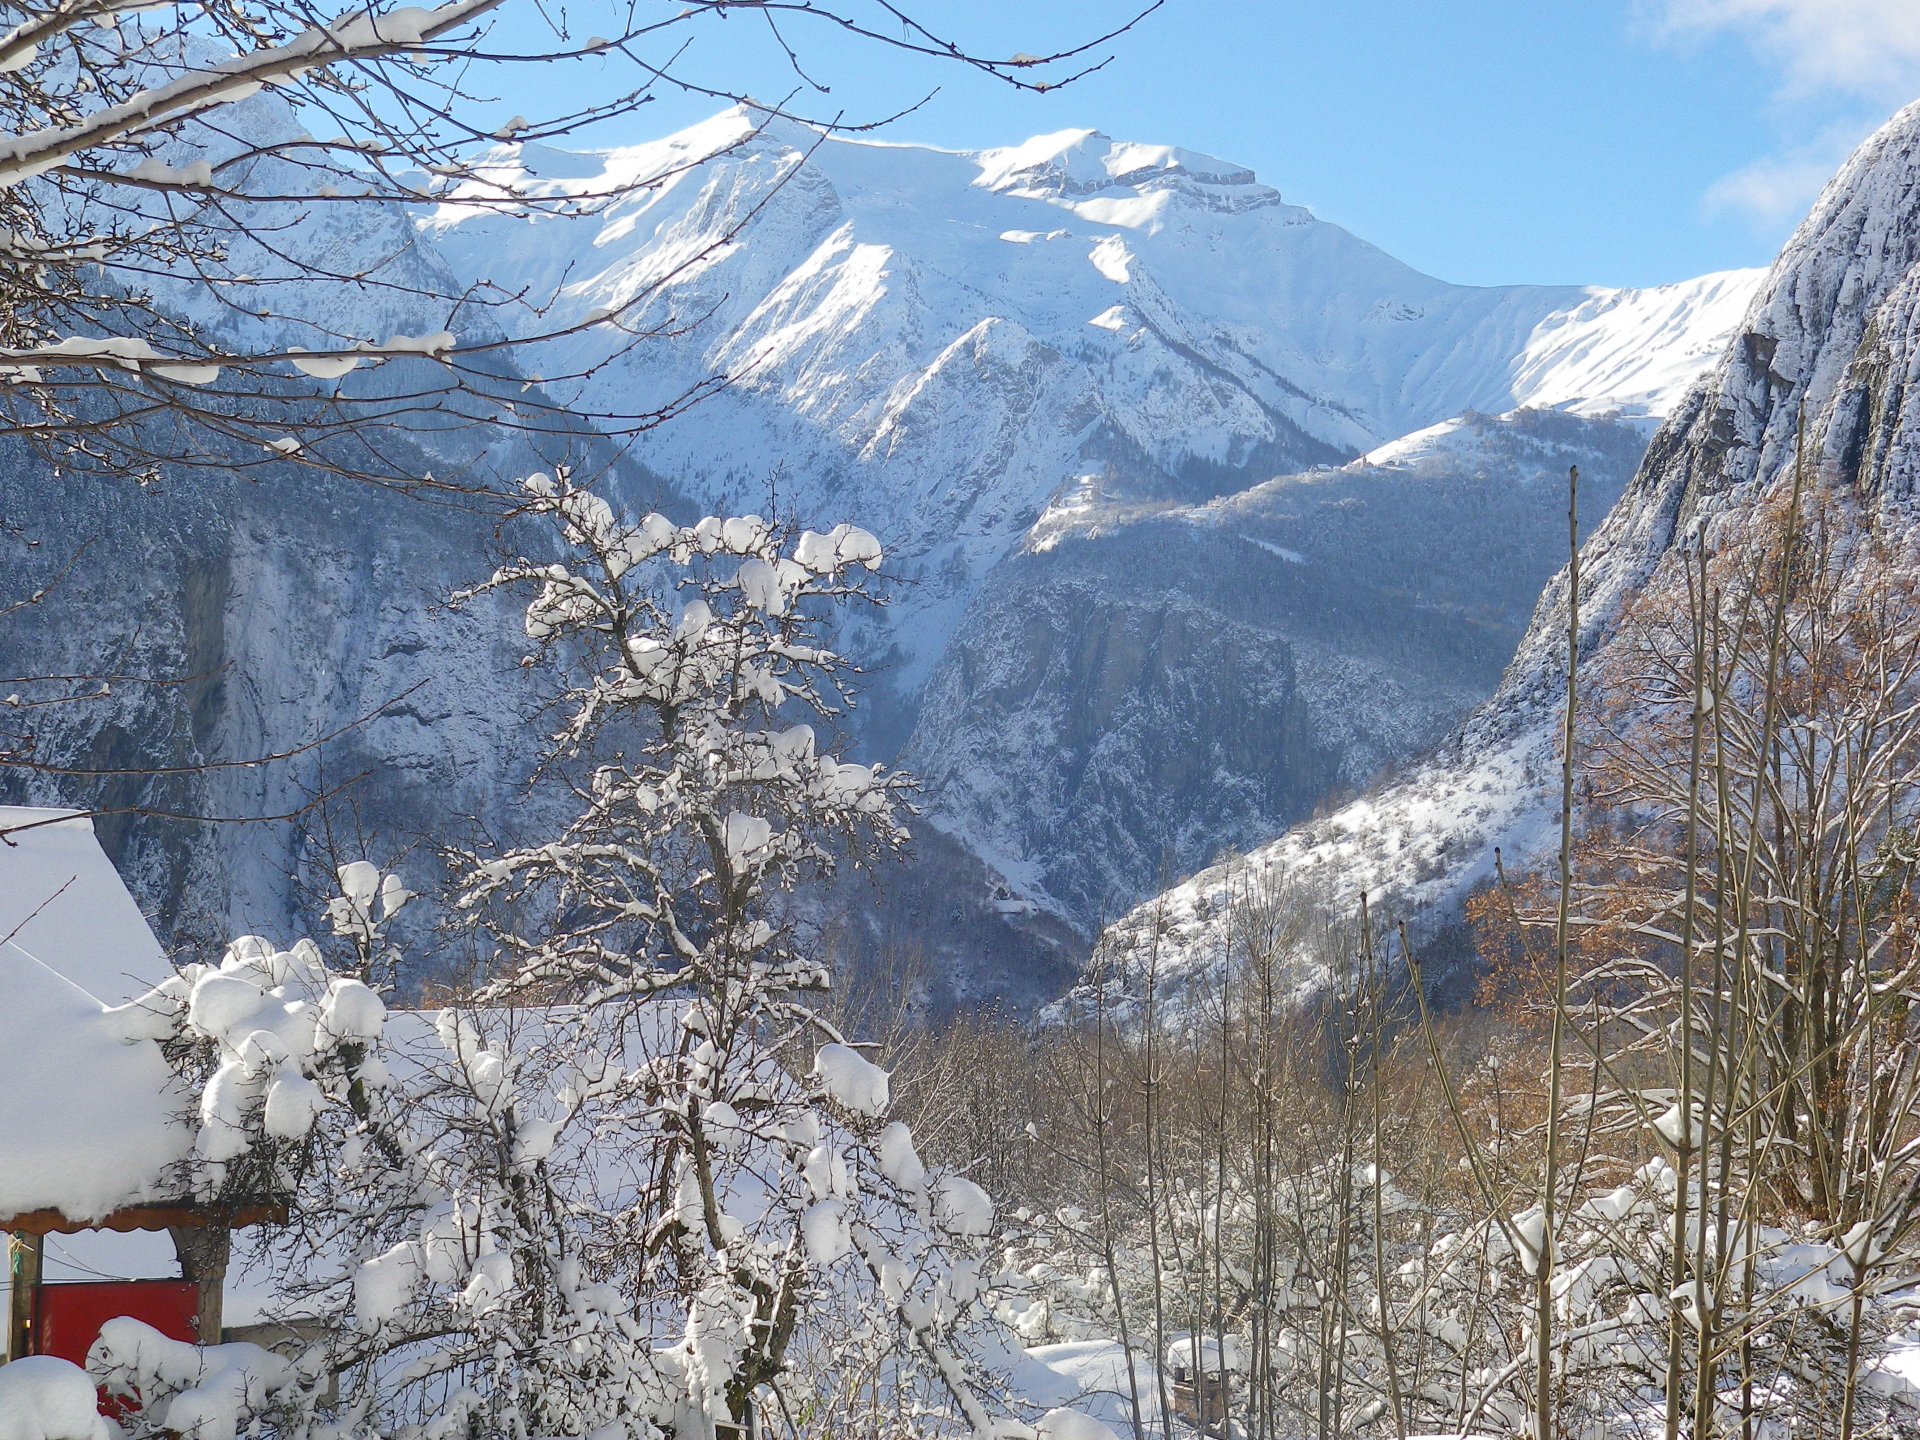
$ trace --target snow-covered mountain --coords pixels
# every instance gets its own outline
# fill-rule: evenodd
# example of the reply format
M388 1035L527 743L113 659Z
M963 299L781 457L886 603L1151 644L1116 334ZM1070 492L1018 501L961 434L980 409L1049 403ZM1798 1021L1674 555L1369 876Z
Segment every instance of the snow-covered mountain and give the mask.
M872 669L853 741L871 756L904 758L927 779L919 860L827 902L856 953L928 949L945 996L1044 996L1100 923L1221 850L1266 839L1419 752L1492 687L1558 557L1557 475L1579 462L1601 509L1743 308L1758 272L1729 273L1651 290L1453 286L1418 273L1219 159L1075 130L980 153L833 139L732 111L666 140L592 155L507 145L493 158L494 181L576 198L567 216L536 219L456 194L410 234L385 210L361 234L335 210L280 242L338 275L398 264L402 284L370 288L364 309L235 253L271 321L179 283L161 297L210 331L297 345L454 326L551 336L503 361L498 404L531 386L607 430L726 381L687 413L630 438L610 482L623 502L786 513L813 525L852 519L881 535L896 582L893 604L843 638ZM121 765L253 754L305 741L422 682L393 718L330 747L329 774L361 771L362 820L401 836L511 830L525 691L509 626L427 612L485 566L493 519L269 470L258 485L175 478L172 500L51 484L25 459L7 468L8 511L39 505L141 583L81 585L86 625L0 635L10 672L102 670L136 637L153 668L201 668L219 680L61 716L57 753ZM310 818L260 832L213 828L166 840L144 819L120 834L157 908L191 894L204 925L290 926ZM582 448L582 437L517 438L469 401L417 443L421 468L500 478ZM269 815L297 808L312 772L222 771L170 808ZM469 301L437 316L408 297L465 292Z
M1853 497L1876 525L1907 530L1920 522L1920 196L1920 104L1907 107L1862 145L1824 192L1764 280L1705 384L1688 395L1657 433L1638 473L1583 547L1581 561L1581 689L1590 695L1606 684L1609 653L1623 610L1691 534L1742 522L1769 483L1789 472L1803 419L1809 458L1824 482ZM1364 888L1444 925L1472 885L1488 875L1498 846L1510 865L1544 854L1555 836L1555 736L1565 679L1566 571L1549 584L1496 693L1427 758L1406 773L1240 859L1207 869L1139 908L1116 926L1116 939L1137 940L1159 931L1161 963L1192 977L1215 964L1226 906L1238 888L1266 877L1351 905ZM1319 977L1303 969L1298 983L1310 989Z
M883 539L906 586L888 626L895 702L906 717L980 580L1023 540L1054 499L1096 479L1108 499L1211 499L1273 475L1346 460L1403 434L1472 410L1499 414L1523 405L1663 415L1732 325L1756 276L1744 271L1638 293L1571 287L1464 287L1433 280L1291 203L1244 168L1206 156L1075 129L980 153L829 138L736 110L658 143L587 156L517 145L496 156L497 182L582 198L577 216L532 223L485 208L448 204L428 223L441 255L463 280L544 303L494 309L495 322L539 334L606 312L619 321L536 349L531 370L586 378L549 387L590 414L657 409L717 375L732 382L692 420L644 435L634 453L707 505L781 506L810 519L857 519ZM680 331L674 339L634 347L629 332Z
M827 138L736 110L661 142L588 156L514 145L495 155L496 182L579 199L576 214L535 223L451 201L425 225L446 265L483 292L544 300L489 312L511 331L570 331L525 362L588 415L656 410L721 375L729 384L683 418L640 436L632 452L709 509L780 507L816 524L851 518L879 533L902 584L887 615L857 639L880 689L861 738L927 776L929 823L987 867L994 897L981 922L1037 905L1084 934L1152 889L1156 878L1274 833L1430 744L1492 684L1557 556L1555 501L1541 501L1540 474L1578 459L1601 497L1624 482L1651 426L1717 353L1760 275L1738 271L1651 290L1454 286L1418 273L1218 158L1072 130L980 153ZM1307 540L1251 542L1229 525L1248 515ZM1334 479L1283 480L1371 453L1368 464ZM1526 407L1563 411L1562 423L1485 420ZM616 317L618 329L571 329L596 314Z

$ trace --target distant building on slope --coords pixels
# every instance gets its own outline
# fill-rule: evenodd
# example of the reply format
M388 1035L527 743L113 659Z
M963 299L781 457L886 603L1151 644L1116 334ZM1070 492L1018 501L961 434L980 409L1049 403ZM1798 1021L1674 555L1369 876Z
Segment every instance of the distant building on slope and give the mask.
M1231 1406L1234 1378L1244 1373L1239 1336L1225 1335L1223 1344L1219 1336L1179 1335L1168 1344L1164 1359L1171 1382L1171 1404L1175 1416L1207 1434L1227 1435L1231 1433Z

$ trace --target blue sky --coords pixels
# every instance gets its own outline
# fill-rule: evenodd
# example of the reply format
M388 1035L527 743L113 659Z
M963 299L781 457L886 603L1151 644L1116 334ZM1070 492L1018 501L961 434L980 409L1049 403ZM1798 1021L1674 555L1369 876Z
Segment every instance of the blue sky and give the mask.
M1920 96L1920 0L1171 0L1113 46L1108 68L1050 95L1022 94L975 72L878 49L796 16L785 32L825 94L803 88L791 103L819 114L876 119L939 88L931 102L883 131L885 138L969 149L1014 142L1035 133L1086 125L1126 139L1183 145L1247 165L1286 195L1421 268L1453 281L1650 284L1769 259L1845 152L1904 101ZM897 0L903 7L983 51L1040 53L1107 28L1131 9L1125 0ZM801 85L761 25L738 15L693 26L680 74L770 100ZM641 113L593 133L595 144L653 137L712 112L715 101L667 95ZM532 116L545 107L538 72L520 72L502 103ZM591 32L596 0L570 0L580 28Z

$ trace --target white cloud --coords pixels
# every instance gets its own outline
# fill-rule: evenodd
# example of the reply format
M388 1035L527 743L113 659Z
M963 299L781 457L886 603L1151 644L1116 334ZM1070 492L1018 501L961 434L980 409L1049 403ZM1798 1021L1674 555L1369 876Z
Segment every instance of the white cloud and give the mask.
M1839 89L1879 101L1906 101L1920 91L1920 4L1913 0L1661 0L1668 28L1678 32L1729 31L1742 34L1781 69L1790 93L1810 95Z
M1726 35L1742 41L1781 78L1773 109L1778 133L1791 137L1762 157L1716 180L1701 198L1703 215L1742 214L1771 235L1802 216L1849 153L1895 107L1920 96L1920 0L1640 0L1642 18L1651 18L1668 38Z
M1762 158L1714 181L1701 200L1702 213L1709 217L1730 212L1742 214L1770 233L1778 230L1803 216L1823 187L1865 135L1866 130L1852 126L1831 127L1811 141Z

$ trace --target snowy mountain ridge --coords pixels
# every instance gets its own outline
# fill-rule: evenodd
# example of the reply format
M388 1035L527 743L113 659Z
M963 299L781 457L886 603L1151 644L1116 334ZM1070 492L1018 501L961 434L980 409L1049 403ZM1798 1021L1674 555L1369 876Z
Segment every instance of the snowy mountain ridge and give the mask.
M458 274L510 293L560 294L545 323L618 308L659 283L684 302L717 270L736 285L697 341L704 358L744 363L748 390L820 375L795 367L864 350L863 363L842 371L901 400L955 342L990 318L1112 370L1085 330L1163 350L1183 338L1249 398L1322 443L1355 451L1469 408L1496 412L1527 405L1663 416L1705 365L1758 282L1760 271L1732 271L1641 291L1571 286L1462 287L1429 278L1294 204L1242 167L1183 149L1116 141L1095 130L1069 130L977 153L822 135L735 109L656 143L578 154L529 144L502 147L490 166L497 183L534 194L584 197L572 219L531 225L453 199L424 224ZM1184 426L1170 438L1189 456L1220 459L1249 436ZM849 331L937 299L963 302L938 309L941 324L891 328L857 342ZM908 376L874 373L884 339L910 349L922 365ZM617 329L573 337L572 355L612 354L625 343ZM1246 418L1230 406L1210 418ZM593 381L573 393L591 403Z
M636 456L710 507L780 505L812 520L856 520L879 534L909 585L889 622L896 699L917 695L970 596L1064 487L1098 474L1112 496L1205 499L1270 475L1343 460L1469 409L1500 413L1528 405L1656 418L1672 407L1736 317L1758 274L1738 271L1640 292L1564 286L1462 287L1431 279L1283 198L1243 167L1193 152L1073 129L978 153L829 137L737 108L658 142L590 154L505 145L491 162L498 184L582 197L577 215L534 224L451 198L423 228L453 273L500 295L555 296L551 306L498 308L495 321L531 334L607 313L618 321L535 349L530 371L586 378L550 389L588 414L656 409L721 374L732 382L692 420L641 436ZM629 332L682 331L632 350Z

